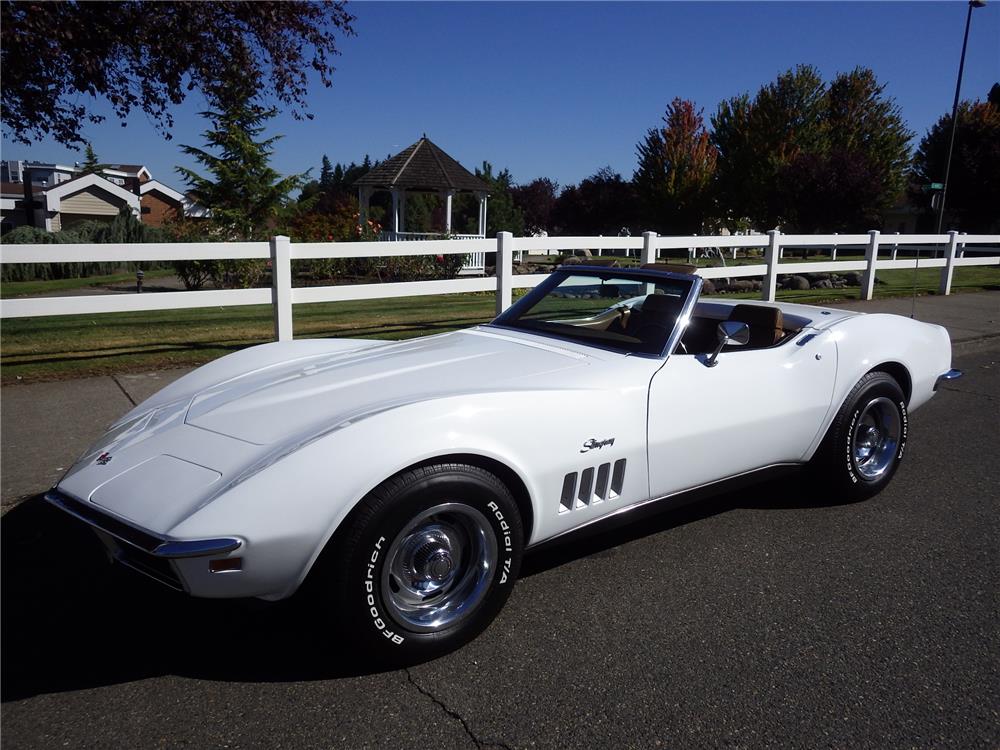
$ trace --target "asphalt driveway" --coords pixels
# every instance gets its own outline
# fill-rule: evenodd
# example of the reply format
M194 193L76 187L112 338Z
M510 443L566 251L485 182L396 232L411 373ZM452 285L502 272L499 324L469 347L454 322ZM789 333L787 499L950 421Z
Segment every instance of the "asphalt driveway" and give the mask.
M373 674L349 659L351 643L331 643L298 602L257 609L237 603L192 601L108 568L90 536L35 498L10 509L2 522L3 740L5 747L539 747L1000 747L1000 464L1000 349L982 348L954 358L967 375L913 415L908 457L889 489L873 501L851 505L817 505L812 486L800 477L736 492L530 556L505 611L484 635L455 654L406 670Z

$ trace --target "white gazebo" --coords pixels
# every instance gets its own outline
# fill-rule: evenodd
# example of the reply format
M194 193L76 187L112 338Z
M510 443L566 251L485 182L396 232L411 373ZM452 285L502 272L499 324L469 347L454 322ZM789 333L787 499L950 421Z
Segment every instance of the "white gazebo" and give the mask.
M356 181L362 226L367 221L371 197L378 190L388 191L393 198L389 228L382 231L381 240L404 240L431 239L445 233L454 239L477 239L485 237L487 203L489 186L481 179L468 171L425 136L401 152L378 165ZM442 197L445 209L445 225L442 232L426 233L409 232L405 230L407 193L436 193ZM452 234L452 205L454 196L462 192L475 194L479 201L478 230L477 234ZM464 270L473 270L479 260L475 256Z

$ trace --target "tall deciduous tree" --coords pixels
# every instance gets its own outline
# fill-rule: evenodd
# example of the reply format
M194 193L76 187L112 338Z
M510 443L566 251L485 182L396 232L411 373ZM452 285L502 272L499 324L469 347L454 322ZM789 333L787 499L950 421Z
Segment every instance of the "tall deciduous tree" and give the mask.
M633 185L609 167L603 167L594 174L582 180L578 186L571 185L564 188L554 208L553 219L557 233L565 235L595 235L616 236L623 230L634 231L637 218L637 200Z
M0 7L0 66L3 70L2 121L14 140L26 144L48 137L71 147L84 143L82 131L85 122L98 123L105 119L91 110L81 93L108 101L122 121L134 110L142 111L168 139L173 122L169 109L181 103L193 88L206 93L220 86L251 86L265 97L288 107L296 117L306 116L309 72L317 73L324 86L331 86L332 58L338 54L335 33L353 34L353 17L342 2L287 2L272 0L142 2L138 0L111 2L19 2L5 0ZM235 54L245 62L239 67L218 65L220 60L231 60Z
M812 66L798 66L760 89L752 101L747 94L721 103L712 120L712 138L719 151L717 183L720 214L731 224L743 218L762 230L778 225L799 231L854 231L879 226L881 212L893 204L904 188L911 134L907 129L898 108L871 71L862 67L836 77L828 87Z
M801 154L821 152L824 148L826 127L825 118L827 104L824 81L813 66L801 65L782 74L773 82L762 87L752 101L745 95L723 102L712 119L712 140L719 153L717 172L720 204L728 221L748 219L762 228L772 228L784 220L786 212L781 201L780 173Z
M515 204L522 212L526 229L531 232L550 231L552 220L552 212L556 202L559 189L559 184L548 178L538 178L527 184L514 187L511 192Z
M856 231L881 226L881 213L893 205L904 192L909 158L909 141L913 134L907 129L898 106L884 95L884 85L879 84L873 72L863 67L838 75L830 85L825 95L826 103L823 114L822 142L796 156L779 174L779 196L783 219L788 228L800 231Z
M265 123L277 113L275 108L261 105L251 82L244 81L239 83L214 86L207 92L211 110L200 113L211 122L211 127L203 133L207 147L182 146L182 150L203 165L209 176L204 176L188 168L177 167L177 171L184 177L194 200L211 211L212 223L226 239L249 239L259 235L283 207L290 192L302 183L303 174L283 177L269 165L273 145L281 136L260 139L265 129ZM239 60L233 60L230 65L240 65Z
M717 152L704 125L702 114L691 101L675 98L667 107L663 120L664 127L648 130L645 139L636 146L639 163L633 179L642 212L643 228L665 233L681 234L698 233L712 212L712 182L716 166Z
M951 168L949 176L944 229L957 229L969 232L982 232L995 231L1000 225L1000 88L995 84L987 101L961 102L958 111L958 122ZM915 154L913 165L913 180L922 185L943 181L952 121L950 113L941 117L923 137Z

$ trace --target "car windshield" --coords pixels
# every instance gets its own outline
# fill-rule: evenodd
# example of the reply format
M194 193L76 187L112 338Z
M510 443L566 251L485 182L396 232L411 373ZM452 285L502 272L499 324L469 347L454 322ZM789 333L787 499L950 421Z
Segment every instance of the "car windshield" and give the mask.
M622 352L661 355L692 290L693 282L690 278L618 271L581 273L561 270L554 273L544 282L493 321L494 325L570 340Z

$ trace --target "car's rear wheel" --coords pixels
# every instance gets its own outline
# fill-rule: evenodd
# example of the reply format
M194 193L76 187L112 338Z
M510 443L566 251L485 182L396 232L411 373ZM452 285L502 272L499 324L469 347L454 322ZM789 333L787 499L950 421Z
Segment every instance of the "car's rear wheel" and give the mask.
M456 648L471 639L488 625L506 602L519 570L523 546L522 526L515 500L500 479L481 468L464 464L438 464L409 470L391 478L372 491L351 514L318 573L321 579L314 588L337 624L347 627L352 641L383 662L403 663L423 660Z
M887 373L876 371L865 375L851 391L832 423L811 465L831 499L851 501L866 499L881 491L890 482L904 455L908 430L908 417L905 397L898 383Z

